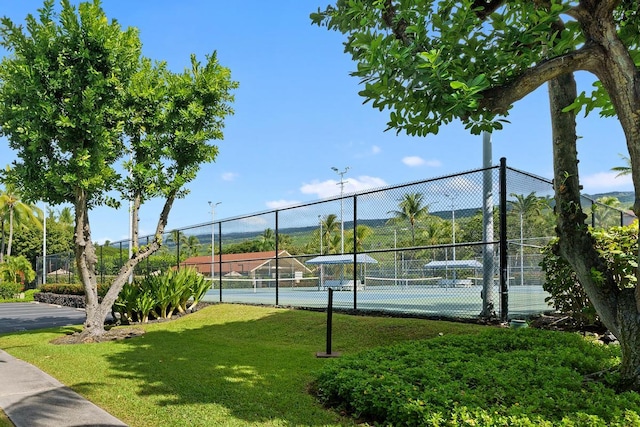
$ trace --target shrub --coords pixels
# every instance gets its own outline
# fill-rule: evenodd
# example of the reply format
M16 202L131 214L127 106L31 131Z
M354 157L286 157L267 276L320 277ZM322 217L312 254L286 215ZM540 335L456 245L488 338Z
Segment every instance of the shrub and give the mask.
M18 283L4 281L0 281L0 299L13 299L16 295L20 293L22 286Z
M194 269L182 269L178 271L171 270L163 274L155 276L149 276L141 280L135 280L131 285L126 283L113 307L113 311L120 314L122 320L128 322L146 322L151 318L171 318L175 312L183 313L194 310L197 304L206 293L210 286L209 282Z
M557 310L571 317L580 324L585 325L594 324L599 322L597 314L568 262L557 254L558 239L554 239L543 250L543 259L541 266L546 275L543 287L551 296L546 299ZM638 223L627 226L593 230L590 231L595 239L596 249L604 260L608 268L613 274L615 280L621 289L634 287L636 283L635 270L637 263L636 259L638 251Z
M6 258L4 262L0 264L0 281L25 284L32 282L35 278L35 273L29 261L23 256L12 256Z
M488 426L561 426L595 425L640 426L640 395L634 392L617 394L609 385L616 381L612 374L604 375L604 383L588 379L595 373L608 372L618 363L619 349L592 343L575 334L530 329L492 329L475 336L447 336L430 340L415 341L364 352L329 361L317 375L311 389L323 404L345 411L356 417L382 425L435 426L477 425Z
M40 287L41 292L45 292L49 293L65 295L85 295L84 287L82 284L54 283L47 283ZM105 295L109 288L109 285L98 284L98 294L101 298Z

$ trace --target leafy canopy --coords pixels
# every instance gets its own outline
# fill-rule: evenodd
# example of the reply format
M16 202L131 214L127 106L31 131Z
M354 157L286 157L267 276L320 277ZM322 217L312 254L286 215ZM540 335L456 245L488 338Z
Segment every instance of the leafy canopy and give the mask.
M46 200L49 204L73 203L75 190L82 189L88 196L89 205L105 203L104 192L111 190L119 176L113 166L123 151L122 131L124 120L122 105L124 90L132 74L137 68L140 55L140 43L137 30L130 28L123 31L116 21L108 22L98 2L79 4L78 13L68 0L63 0L59 15L54 11L54 0L47 0L39 11L38 19L32 15L26 17L26 34L8 18L2 18L0 27L1 45L11 53L1 62L0 109L1 134L8 138L10 147L16 150L20 159L15 165L15 173L21 182L30 182L24 189L26 200Z
M364 87L360 94L377 109L390 111L388 128L414 135L436 134L441 126L459 118L472 133L500 129L511 105L552 77L559 67L582 67L585 63L567 55L579 55L579 49L586 44L579 22L569 17L561 29L555 26L559 19L567 17L580 2L555 0L547 2L534 2L526 0L504 1L456 0L407 0L383 1L361 0L339 0L332 5L311 15L312 23L346 34L345 49L358 64L352 75L360 78ZM636 60L640 64L639 40L640 28L636 7L630 1L622 1L616 12L622 36ZM606 93L598 82L591 95L582 94L572 108L578 109L584 104L589 110L605 107L604 113L612 114L612 110ZM561 62L551 60L564 57L572 61Z

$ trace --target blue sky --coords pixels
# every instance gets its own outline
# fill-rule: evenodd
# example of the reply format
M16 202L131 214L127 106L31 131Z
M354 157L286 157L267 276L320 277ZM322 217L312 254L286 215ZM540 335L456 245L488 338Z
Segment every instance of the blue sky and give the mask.
M227 120L223 140L218 142L220 153L215 163L204 165L197 179L188 185L191 194L175 203L169 219L168 229L209 222L212 216L208 201L219 202L215 214L216 220L339 195L339 176L330 168L349 169L345 176L345 193L426 179L482 167L482 137L470 135L458 122L442 128L439 134L420 139L385 131L388 113L375 110L358 96L358 80L348 75L356 66L343 51L342 35L311 25L309 15L328 2L289 0L270 2L251 0L243 3L203 0L103 0L103 6L109 18L116 18L123 27L133 26L139 29L144 55L156 60L165 60L173 70L180 71L188 65L191 52L204 61L204 55L216 51L221 64L231 69L232 78L241 84L235 92L234 115ZM493 134L493 164L505 156L509 166L548 178L552 177L551 133L546 85L518 103L511 112L504 130ZM609 169L623 164L618 155L627 153L622 129L616 119L603 119L594 114L579 121L580 177L586 193L594 193L633 189L629 178L617 178ZM119 211L101 207L90 214L94 241L127 239L127 203ZM3 2L0 14L19 22L42 5L40 0ZM140 223L141 235L153 233L160 204L153 200L142 208ZM16 156L0 138L0 165L9 164ZM579 90L588 90L591 82L589 75L579 74Z

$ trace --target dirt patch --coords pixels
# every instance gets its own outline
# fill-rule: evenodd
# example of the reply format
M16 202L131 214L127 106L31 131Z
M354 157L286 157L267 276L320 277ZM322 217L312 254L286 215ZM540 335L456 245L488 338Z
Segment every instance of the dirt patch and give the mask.
M114 341L127 339L143 335L145 332L142 328L134 327L119 327L108 329L105 333L98 337L84 337L81 332L78 332L62 336L51 341L52 344L57 344L61 345L66 344L75 344L92 343Z

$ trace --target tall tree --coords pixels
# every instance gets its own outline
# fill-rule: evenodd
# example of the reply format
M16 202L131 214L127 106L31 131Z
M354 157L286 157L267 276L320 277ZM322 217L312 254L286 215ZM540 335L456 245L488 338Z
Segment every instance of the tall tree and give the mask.
M75 218L75 255L78 272L86 293L86 318L80 339L92 341L104 334L104 321L119 293L136 265L157 251L174 201L186 194L185 185L195 178L201 164L213 161L219 151L209 141L222 138L223 119L230 113L231 90L237 86L230 78L229 70L219 65L214 54L207 56L204 66L192 56L190 66L183 73L174 74L141 58L141 47L137 32L133 27L123 30L117 22L108 20L98 0L74 7L69 0L61 0L60 12L56 12L53 0L46 0L37 17L27 15L26 33L8 18L2 18L0 27L1 45L11 53L0 62L0 125L11 146L19 154L12 173L24 186L23 190L26 200L43 200L53 205L68 203L73 206ZM99 205L118 206L118 201L107 196L107 192L116 187L133 206L133 252L131 258L123 265L102 302L98 301L96 268L97 256L91 237L89 209ZM164 201L152 242L143 247L138 247L137 211L150 197L162 197ZM128 172L124 178L117 171L121 160ZM146 79L150 83L140 91L140 82Z
M335 5L311 15L313 22L347 34L346 49L359 64L354 74L365 84L361 94L377 108L390 110L388 127L414 135L436 133L440 126L459 118L472 133L499 129L511 106L544 83L549 87L554 165L554 182L559 240L558 251L570 263L604 323L620 339L622 349L621 380L622 386L640 389L640 289L621 289L594 248L594 241L584 223L585 216L581 209L576 139L576 113L585 105L587 112L599 107L604 115L617 115L626 137L636 197L633 210L640 217L640 93L638 89L640 52L640 13L634 0L514 0L454 0L438 2L434 0L338 0ZM592 94L578 93L573 71L588 71L599 80Z
M415 227L418 220L425 218L428 214L428 205L424 204L424 195L421 193L406 193L403 197L398 206L399 206L398 210L389 211L388 213L394 216L386 222L395 225L405 222L409 224L411 232L412 244L415 247Z

